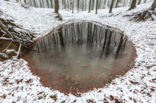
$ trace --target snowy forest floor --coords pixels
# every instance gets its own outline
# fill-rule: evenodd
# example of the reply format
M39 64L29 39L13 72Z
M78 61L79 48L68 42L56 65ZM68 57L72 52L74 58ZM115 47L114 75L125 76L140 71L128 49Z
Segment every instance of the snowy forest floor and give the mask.
M35 37L40 37L48 33L53 28L70 20L76 21L79 20L85 20L96 21L113 27L118 28L126 34L133 43L136 49L137 56L134 67L123 76L120 76L112 81L111 83L102 88L92 90L92 91L82 94L78 97L71 94L66 95L56 90L52 90L48 88L41 85L39 77L32 74L28 66L26 61L22 59L12 59L0 62L0 102L5 103L12 103L14 102L19 103L23 102L24 103L50 103L54 102L63 103L69 103L74 102L81 103L90 102L88 103L95 102L101 103L106 102L112 103L114 102L119 103L117 102L132 103L156 103L156 20L152 21L148 20L145 22L139 22L129 21L130 17L123 16L130 14L143 11L150 7L151 3L143 4L139 6L135 9L131 11L127 11L128 8L121 8L113 9L113 13L111 14L108 13L108 9L104 10L99 10L97 16L94 12L90 13L86 12L75 13L73 14L69 11L60 10L60 14L64 21L59 21L55 18L56 14L55 14L53 9L39 8L31 8L33 7L25 8L19 4L11 2L2 1L0 5L0 9L3 13L1 16L2 18L14 20L16 24L21 26L26 29L38 34L40 34Z

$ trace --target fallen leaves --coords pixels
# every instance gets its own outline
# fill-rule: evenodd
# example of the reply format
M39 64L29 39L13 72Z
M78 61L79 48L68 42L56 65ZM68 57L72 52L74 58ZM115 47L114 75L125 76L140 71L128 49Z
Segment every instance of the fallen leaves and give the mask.
M6 94L4 94L1 96L4 100L6 98Z
M52 98L55 102L57 100L57 96L55 95L51 95L50 98Z

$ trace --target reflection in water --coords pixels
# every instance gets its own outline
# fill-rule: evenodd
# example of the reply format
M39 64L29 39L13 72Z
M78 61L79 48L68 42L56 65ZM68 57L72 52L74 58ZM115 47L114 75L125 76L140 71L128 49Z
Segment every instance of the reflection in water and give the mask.
M132 63L133 54L134 50L130 42L126 38L126 37L119 32L112 29L112 28L100 26L100 25L88 22L77 22L75 23L67 24L60 27L50 34L36 42L33 47L33 51L29 52L25 57L33 69L31 70L37 75L41 76L41 80L45 85L61 91L67 93L71 92L74 93L78 91L83 92L81 91L86 91L94 88L95 87L100 87L104 86L104 84L109 82L113 78L117 75L122 74L128 69L128 64Z
M76 11L75 10L79 11L90 10L88 9L93 10L95 10L97 5L98 9L100 9L109 8L110 4L110 0L98 0L98 3L97 0L58 0L59 4L59 8L62 9L68 10L72 10ZM54 8L55 6L55 0L20 0L20 3L21 2L27 4L31 6L43 8ZM15 0L18 2L19 0ZM97 3L99 4L96 4Z

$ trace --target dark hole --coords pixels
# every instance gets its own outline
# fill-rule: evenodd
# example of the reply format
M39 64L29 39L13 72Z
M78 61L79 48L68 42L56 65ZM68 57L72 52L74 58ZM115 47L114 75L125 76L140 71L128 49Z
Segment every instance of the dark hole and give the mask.
M122 34L119 30L116 30L110 27L104 26L97 23L85 22L74 22L76 23L71 23L60 26L48 35L40 39L34 43L33 48L30 52L24 54L27 54L23 57L28 61L31 68L32 72L40 77L41 81L44 85L60 91L66 93L71 93L75 94L78 92L85 92L94 88L102 87L109 82L118 75L122 75L123 74L130 69L128 65L133 63L135 56L135 50L131 42L127 40L127 37Z

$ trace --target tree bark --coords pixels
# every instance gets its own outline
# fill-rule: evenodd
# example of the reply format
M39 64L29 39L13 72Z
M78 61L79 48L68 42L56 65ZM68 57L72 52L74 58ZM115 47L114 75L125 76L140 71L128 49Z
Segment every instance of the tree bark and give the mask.
M138 2L138 6L141 2L141 0L139 0Z
M98 12L98 0L96 0L96 15Z
M130 10L134 9L135 7L136 9L136 0L133 0L129 9Z
M109 13L112 13L112 9L114 4L114 0L112 0L109 11Z
M59 9L59 4L58 0L55 0L55 13L57 13L58 15L59 11L58 13Z
M72 0L72 13L74 13L74 0Z
M48 9L49 7L49 0L46 0L47 4L46 2Z
M117 0L115 7L117 8L118 6L118 4L120 0Z
M49 0L51 1L51 8L53 8L53 0Z
M79 0L77 0L77 7L79 13Z
M154 0L153 4L152 5L152 9L153 11L156 7L156 0Z
M55 7L55 13L59 14L58 15L57 18L60 20L62 20L62 18L60 14L59 13L59 0L54 0L55 5L54 3Z
M125 7L125 0L123 2L123 7Z
M89 0L89 12L88 10L89 14L91 10L91 0Z

